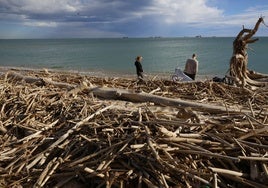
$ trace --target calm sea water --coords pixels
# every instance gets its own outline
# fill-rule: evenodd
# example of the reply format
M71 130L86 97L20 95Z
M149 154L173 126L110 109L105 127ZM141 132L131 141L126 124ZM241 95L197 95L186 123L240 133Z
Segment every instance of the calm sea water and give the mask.
M22 67L29 68L44 68L62 70L71 70L73 71L95 73L105 75L124 75L135 76L135 71L134 62L137 55L143 56L143 66L144 70L147 74L158 75L171 75L178 66L183 69L186 59L194 53L198 54L199 66L198 77L211 76L224 76L229 67L229 60L232 54L232 41L235 39L231 37L220 38L216 37L213 38L147 38L97 39L51 39L9 40L0 40L0 66ZM249 45L250 50L248 50L249 58L249 68L259 72L268 74L268 58L267 54L268 44L268 38L260 36L260 40L255 43Z

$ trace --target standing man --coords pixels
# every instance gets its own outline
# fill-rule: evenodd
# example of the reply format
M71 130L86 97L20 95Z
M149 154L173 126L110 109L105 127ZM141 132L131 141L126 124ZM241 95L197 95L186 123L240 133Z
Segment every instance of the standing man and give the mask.
M184 73L185 74L191 78L193 80L195 80L195 77L198 71L198 63L196 54L193 54L191 59L187 59L185 66Z
M143 79L143 69L141 64L142 58L141 56L137 56L136 59L135 63L137 76L138 76L138 79Z

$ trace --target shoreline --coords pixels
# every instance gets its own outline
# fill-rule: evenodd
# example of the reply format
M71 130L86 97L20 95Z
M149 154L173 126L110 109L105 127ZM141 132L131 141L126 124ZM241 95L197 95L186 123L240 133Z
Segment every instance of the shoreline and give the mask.
M78 74L87 76L91 77L108 78L114 78L133 79L137 79L136 73L130 74L125 74L127 73L122 74L109 71L84 71L74 70L60 69L40 68L23 67L9 66L0 66L0 75L12 70L21 71L25 71L42 72L46 71L54 73L61 73ZM145 73L145 79L152 80L150 79L168 80L172 80L171 77L174 73ZM214 76L204 75L197 75L197 77L195 81L201 81L212 80L212 79L215 75Z

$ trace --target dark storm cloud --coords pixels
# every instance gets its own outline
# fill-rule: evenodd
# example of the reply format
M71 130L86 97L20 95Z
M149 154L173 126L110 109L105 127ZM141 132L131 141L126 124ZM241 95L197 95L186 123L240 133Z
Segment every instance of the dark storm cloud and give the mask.
M141 0L45 0L0 0L0 27L3 31L0 36L11 37L18 35L22 37L35 35L39 37L58 37L62 36L67 37L99 37L106 36L110 37L127 36L139 36L160 35L167 36L190 35L201 29L206 30L223 26L228 27L243 23L241 20L246 20L254 23L256 19L252 14L256 14L256 10L242 14L227 16L224 15L224 11L214 6L209 5L209 1L218 2L218 0ZM35 32L38 28L42 28L40 33Z
M71 21L72 22L105 22L103 23L112 22L118 22L122 21L127 18L130 18L145 7L150 5L150 1L145 1L139 0L135 1L109 0L100 0L96 1L89 0L85 1L81 0L82 1L60 0L56 1L48 0L10 0L0 0L0 7L1 19L8 19L9 17L4 18L4 15L10 15L17 16L19 21L21 21L21 19L38 21L39 20L60 21L65 22Z

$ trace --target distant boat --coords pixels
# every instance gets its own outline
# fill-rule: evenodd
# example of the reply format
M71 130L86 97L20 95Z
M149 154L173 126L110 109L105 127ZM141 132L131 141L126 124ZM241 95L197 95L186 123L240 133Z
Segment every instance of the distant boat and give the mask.
M201 35L197 35L197 36L194 37L196 38L202 38L202 36Z
M151 38L156 39L163 38L160 36L150 36L152 37L148 37Z

